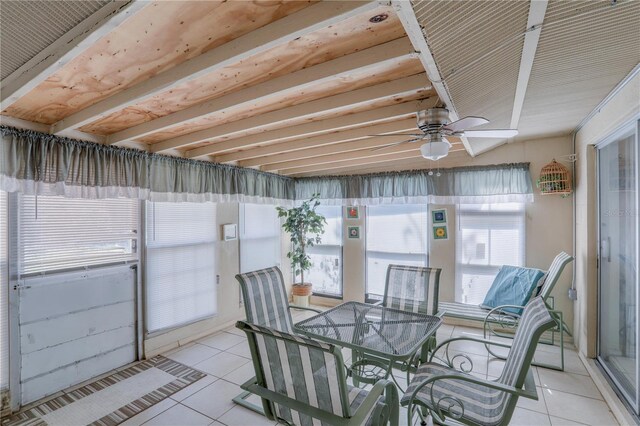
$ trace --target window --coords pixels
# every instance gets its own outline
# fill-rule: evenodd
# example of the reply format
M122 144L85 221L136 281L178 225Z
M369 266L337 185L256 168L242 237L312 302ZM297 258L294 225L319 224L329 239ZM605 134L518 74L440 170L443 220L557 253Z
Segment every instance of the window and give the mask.
M280 266L281 260L281 234L280 221L275 205L248 204L241 204L239 212L240 238L240 272L244 273L274 266Z
M403 205L384 205L368 207L366 237L366 297L367 301L383 299L388 264L398 264L420 266L428 266L428 212L427 205L417 205L405 204Z
M215 203L172 203L148 202L146 209L146 308L147 331L152 332L184 324L215 315L217 307L216 298L216 242L217 236L216 207Z
M63 270L137 260L138 201L127 199L104 199L96 200L67 198L59 196L40 196L20 195L19 200L19 270L21 275Z
M338 297L342 297L342 206L318 206L316 211L325 217L327 222L320 243L306 250L311 259L312 265L311 269L305 276L305 281L312 282L314 294Z
M8 287L8 230L7 193L0 190L0 390L8 388L9 384L9 329L8 306L8 296L9 292Z
M523 203L506 203L504 204L487 204L459 205L458 210L458 228L456 234L456 301L471 304L481 304L494 279L502 265L523 266L525 261L525 209Z

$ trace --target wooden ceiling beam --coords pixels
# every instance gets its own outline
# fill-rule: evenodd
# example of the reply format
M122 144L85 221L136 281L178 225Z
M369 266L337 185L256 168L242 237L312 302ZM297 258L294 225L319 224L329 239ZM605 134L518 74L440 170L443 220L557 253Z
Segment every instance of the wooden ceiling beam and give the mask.
M422 144L418 141L399 145L378 150L374 149L391 143L405 141L407 137L395 136L382 138L380 137L363 140L344 143L323 147L325 151L317 150L313 156L304 157L262 166L261 170L273 172L286 169L330 163L337 161L342 161L356 159L382 156L396 153L419 150ZM454 144L462 147L461 142Z
M213 138L242 133L250 129L272 129L286 126L287 122L306 120L310 120L323 113L333 112L337 114L342 111L346 112L354 107L376 101L397 97L401 98L413 96L417 93L431 90L431 85L423 73L413 76L359 89L301 104L292 106L228 123L180 136L150 145L150 151L155 152L160 152L206 141ZM213 149L221 144L213 144ZM220 150L214 153L223 152ZM231 147L226 150L235 148Z
M347 170L352 167L373 164L395 162L395 161L415 158L416 159L420 158L419 146L412 146L408 148L402 146L391 149L382 154L367 156L363 157L360 151L340 155L332 156L332 161L319 163L311 165L281 170L279 174L290 176L298 176L309 173L322 172L335 173L336 170ZM425 159L425 167L435 165L435 163ZM466 151L463 147L450 150L451 152Z
M160 117L115 133L107 138L109 144L114 144L143 137L158 132L213 114L219 113L229 108L256 105L274 96L283 95L287 92L300 91L345 77L355 73L365 72L374 65L382 65L388 62L390 67L397 61L418 57L407 37L386 43L349 55L270 80L198 105L193 106L171 114Z
M209 145L186 151L184 157L191 158L204 157L215 153L232 149L245 149L221 155L215 157L216 162L229 162L247 159L263 155L261 145L282 142L345 130L351 128L364 126L378 122L406 118L421 109L427 108L423 105L428 101L414 101L341 116L297 125L232 139L228 139Z
M259 157L241 161L238 165L244 167L252 167L300 159L337 152L364 148L384 144L384 140L388 140L388 143L411 138L407 136L395 138L391 136L380 138L371 138L372 135L395 132L418 132L415 118L395 122L376 125L339 132L272 145L260 148L251 149L251 151L261 150ZM220 159L216 157L216 162Z
M356 1L326 2L322 1L251 32L185 62L92 105L65 118L52 125L51 133L57 133L70 128L78 128L107 116L128 106L145 101L160 93L164 92L205 75L282 44L354 16L372 11L380 4L376 1Z
M398 61L417 57L410 42L407 38L401 38L323 63L252 86L246 88L207 102L202 103L112 134L108 138L109 144L115 144L129 140L133 140L183 124L212 114L219 113L229 108L254 105L278 95L283 95L287 92L302 91L343 78L347 78L352 74L365 72L374 65L383 66L386 62L390 68Z
M145 1L130 0L110 2L88 17L31 59L11 74L2 80L0 91L0 110L5 110L45 80L89 48L102 37L110 32L149 3Z

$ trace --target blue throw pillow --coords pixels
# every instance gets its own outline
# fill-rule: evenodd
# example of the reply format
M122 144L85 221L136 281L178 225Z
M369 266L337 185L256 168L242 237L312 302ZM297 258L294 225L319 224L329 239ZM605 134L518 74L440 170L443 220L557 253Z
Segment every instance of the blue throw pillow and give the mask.
M518 267L505 265L503 266L494 280L483 302L480 306L486 309L491 309L503 305L513 305L524 306L530 299L532 294L536 288L539 280L544 276L544 271L538 269ZM522 309L514 308L504 308L502 311L519 315L522 313Z

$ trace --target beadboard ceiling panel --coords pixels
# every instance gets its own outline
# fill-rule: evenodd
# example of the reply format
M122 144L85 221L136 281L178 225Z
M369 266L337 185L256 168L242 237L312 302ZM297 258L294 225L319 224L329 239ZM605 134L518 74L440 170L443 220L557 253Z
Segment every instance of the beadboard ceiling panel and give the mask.
M2 41L0 48L2 60L0 64L0 78L3 79L9 75L63 35L110 1L106 0L55 1L36 0L32 1L0 1L0 37Z

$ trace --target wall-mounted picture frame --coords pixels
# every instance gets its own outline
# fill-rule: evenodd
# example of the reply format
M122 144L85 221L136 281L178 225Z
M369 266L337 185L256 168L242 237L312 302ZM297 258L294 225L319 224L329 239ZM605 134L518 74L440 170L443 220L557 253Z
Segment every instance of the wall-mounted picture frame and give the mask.
M351 239L359 239L360 237L360 227L358 226L349 226L348 229L348 238Z
M358 206L347 206L346 210L347 212L347 219L358 219L359 217L359 210Z
M448 240L448 230L446 225L442 225L440 226L433 226L433 239L436 240Z
M223 226L222 224L223 232L223 237L224 241L229 241L236 240L238 237L237 228L237 224L224 224Z
M435 210L432 210L432 223L435 224L446 223L447 221L447 213L446 209L439 209Z

